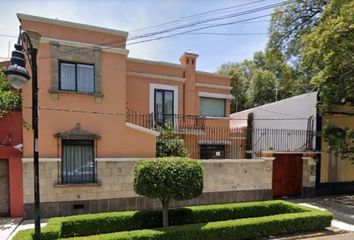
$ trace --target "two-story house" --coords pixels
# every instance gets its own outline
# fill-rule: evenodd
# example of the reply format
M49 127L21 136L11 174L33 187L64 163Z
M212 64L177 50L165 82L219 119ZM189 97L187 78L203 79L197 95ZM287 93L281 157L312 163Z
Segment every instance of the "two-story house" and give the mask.
M131 207L131 198L136 196L132 190L131 176L124 177L124 171L131 173L130 159L155 157L156 149L156 139L159 134L154 125L169 122L179 129L198 130L184 133L198 150L190 150L193 158L210 157L204 153L211 150L226 151L227 141L215 143L215 137L200 131L209 126L224 126L226 130L229 124L230 78L196 70L198 54L187 52L182 55L178 64L129 58L126 44L128 32L22 14L18 14L22 30L30 29L39 32L41 36L38 52L39 100L39 143L42 216L66 215L81 212L92 212L122 209L139 208L137 201ZM31 216L33 207L32 156L32 132L24 128L23 133L24 196L25 216ZM23 119L31 123L31 109L26 107L31 106L31 81L22 89L23 105ZM136 120L137 116L147 116L149 124ZM125 161L123 167L116 168L115 162ZM128 208L114 205L117 199ZM123 175L118 181L117 176ZM204 135L203 141L199 136Z

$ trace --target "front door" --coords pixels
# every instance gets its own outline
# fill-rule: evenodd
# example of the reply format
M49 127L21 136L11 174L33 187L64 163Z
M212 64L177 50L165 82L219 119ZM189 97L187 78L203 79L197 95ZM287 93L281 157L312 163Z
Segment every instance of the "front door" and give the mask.
M273 162L273 182L272 180L273 195L274 197L295 196L301 196L302 190L302 178L303 164L302 155L296 154L275 154L275 159Z
M173 126L174 120L174 92L170 90L156 89L155 88L154 97L154 112L155 122L160 125L168 125Z
M8 167L8 161L6 160L0 160L0 216L8 216L9 214L9 189L8 174L9 176Z

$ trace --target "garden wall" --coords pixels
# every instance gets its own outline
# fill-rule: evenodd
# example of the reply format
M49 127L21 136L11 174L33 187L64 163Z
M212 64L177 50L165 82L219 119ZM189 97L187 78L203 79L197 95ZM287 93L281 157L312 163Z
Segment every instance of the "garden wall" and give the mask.
M107 159L97 158L97 175L98 183L94 184L70 185L61 185L57 183L60 176L60 159L54 158L40 158L40 183L41 217L47 217L60 216L87 213L127 210L160 208L160 204L157 200L153 200L136 195L133 190L133 177L134 165L138 159ZM192 200L180 202L173 202L172 207L187 205L191 205L248 201L267 200L272 198L272 158L264 158L255 160L203 160L203 164L205 168L204 188L203 194L197 198ZM24 179L24 198L25 218L32 218L33 214L33 159L23 159Z

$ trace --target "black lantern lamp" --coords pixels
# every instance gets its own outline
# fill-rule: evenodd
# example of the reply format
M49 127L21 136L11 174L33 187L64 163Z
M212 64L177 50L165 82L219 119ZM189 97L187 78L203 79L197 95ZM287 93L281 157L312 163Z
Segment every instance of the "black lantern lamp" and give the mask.
M37 55L39 43L41 36L38 32L29 30L21 31L18 40L17 44L15 44L15 49L12 53L11 64L5 73L10 84L17 89L22 89L29 80L30 78L29 73L25 67L26 63L25 53L30 64L30 68L32 73L32 118L33 140L33 156L34 178L34 209L35 231L34 240L40 240L41 236L40 231L40 206L39 171L39 163L38 140L38 88L37 65Z

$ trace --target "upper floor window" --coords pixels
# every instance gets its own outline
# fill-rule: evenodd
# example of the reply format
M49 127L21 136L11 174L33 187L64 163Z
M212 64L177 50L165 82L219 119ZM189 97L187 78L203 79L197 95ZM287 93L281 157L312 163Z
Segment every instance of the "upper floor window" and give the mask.
M65 62L59 62L60 89L61 90L67 91L84 92L91 93L95 92L95 82L94 65L89 64L85 64Z
M201 96L200 109L200 115L205 116L221 117L225 117L226 115L226 103L225 99L203 97L202 97Z
M159 89L155 89L154 94L154 107L155 121L159 124L169 124L173 125L174 115L174 91L170 90Z

